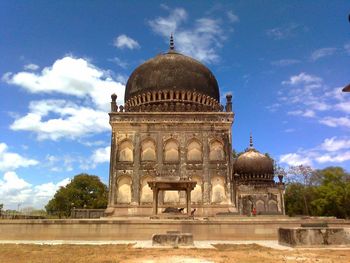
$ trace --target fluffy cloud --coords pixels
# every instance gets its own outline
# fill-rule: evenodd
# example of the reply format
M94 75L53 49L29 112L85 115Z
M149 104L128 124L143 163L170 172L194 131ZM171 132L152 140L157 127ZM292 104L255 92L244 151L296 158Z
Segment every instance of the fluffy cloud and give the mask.
M337 48L330 47L332 48L323 48L315 50L311 55L311 60L315 61L321 58L333 55L337 50Z
M21 204L21 207L32 206L38 208L43 208L46 204L53 196L59 187L67 185L71 180L68 178L56 183L51 182L34 186L18 176L15 172L9 171L4 174L2 179L0 179L0 200L4 205L6 209L16 209L18 204Z
M39 69L39 66L35 64L26 64L28 65L24 65L24 69L26 70L30 70L34 71Z
M300 154L294 153L289 153L280 156L279 161L280 163L284 163L290 165L290 166L305 165L311 165L311 160L307 157Z
M309 165L313 166L322 164L326 164L330 165L335 164L342 163L350 160L350 138L344 138L330 137L332 138L327 138L319 145L313 148L307 149L301 149L294 153L289 153L281 155L279 159L279 163L284 163L292 166L299 165Z
M110 150L111 150L110 146L108 146L106 147L98 148L94 150L91 156L81 164L81 168L85 170L96 168L97 165L103 163L108 163L110 160Z
M44 68L40 73L28 72L21 72L14 74L8 72L4 74L2 79L9 84L20 86L29 92L34 93L55 93L69 95L81 98L90 98L99 109L108 110L109 106L110 96L112 93L116 93L120 103L124 97L125 86L122 83L114 81L110 73L98 68L85 59L81 58L76 58L69 56L64 57L64 58L56 60L52 66Z
M49 139L53 140L57 140L63 137L73 139L107 131L110 129L108 122L108 117L107 113L103 111L77 105L71 102L63 100L43 100L39 101L32 101L29 106L29 111L26 115L15 120L10 128L13 130L19 130L30 131L36 133L39 140Z
M96 149L93 154L91 160L92 158L93 163L97 164L102 163L109 162L110 160L110 151L111 149L109 145L108 147L100 148Z
M226 13L228 18L231 23L235 23L240 21L239 17L231 10Z
M217 53L218 49L222 46L222 42L226 39L220 20L206 17L195 20L193 27L184 27L184 23L188 21L188 15L185 9L181 8L176 8L171 10L167 17L159 17L148 22L152 30L168 40L170 33L174 33L175 43L176 49L183 53L187 54L200 60L209 63L217 61L219 57Z
M124 34L122 34L115 38L114 42L114 46L121 49L126 48L131 49L135 49L140 48L140 47L139 43L135 40L129 37Z
M291 76L289 80L287 81L283 81L282 84L285 85L291 85L293 86L303 84L310 85L310 84L314 86L317 85L317 87L319 87L322 81L322 79L316 76L307 74L303 72L302 72L298 75Z
M339 127L350 128L350 119L348 115L350 112L350 103L342 91L342 87L332 88L328 86L321 77L302 72L292 76L287 80L281 82L283 88L278 93L278 101L270 106L266 107L271 111L276 111L278 108L287 107L287 114L302 117L312 118L319 123L331 127Z
M0 143L0 171L14 170L20 167L26 167L33 166L39 164L38 160L30 159L26 158L16 153L10 152L8 150L8 146L4 143Z

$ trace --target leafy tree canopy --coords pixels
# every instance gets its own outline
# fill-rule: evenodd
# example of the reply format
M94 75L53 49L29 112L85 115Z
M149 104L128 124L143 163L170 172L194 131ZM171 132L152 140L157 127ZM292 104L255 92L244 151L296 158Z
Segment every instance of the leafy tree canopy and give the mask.
M297 166L299 167L291 167L288 172L294 177L296 176L300 178L295 181L289 181L287 184L285 196L286 213L290 215L301 215L324 216L334 216L340 218L350 218L350 175L340 167L330 167L320 170L313 170L309 167Z
M92 175L84 174L80 174L75 176L71 182L64 187L60 187L60 188L55 194L53 198L48 203L45 208L48 214L53 215L57 215L60 217L68 217L70 214L72 208L83 208L92 209L107 208L107 194L108 196L107 186L100 181L99 177Z

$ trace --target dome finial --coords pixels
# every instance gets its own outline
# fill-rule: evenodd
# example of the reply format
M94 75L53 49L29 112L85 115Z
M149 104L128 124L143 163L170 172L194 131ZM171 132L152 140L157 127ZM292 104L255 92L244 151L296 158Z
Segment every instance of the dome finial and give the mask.
M171 51L175 49L174 41L173 34L174 33L171 33L170 40L170 49Z
M250 148L254 148L253 143L252 131L251 133L250 131Z

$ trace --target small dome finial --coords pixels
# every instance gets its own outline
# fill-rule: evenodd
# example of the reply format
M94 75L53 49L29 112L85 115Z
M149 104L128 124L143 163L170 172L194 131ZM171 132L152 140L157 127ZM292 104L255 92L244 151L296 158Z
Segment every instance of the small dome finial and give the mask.
M171 33L170 40L170 49L171 51L175 49L174 41L173 34L174 33Z
M253 141L252 132L250 132L250 148L251 148L255 147L253 145Z

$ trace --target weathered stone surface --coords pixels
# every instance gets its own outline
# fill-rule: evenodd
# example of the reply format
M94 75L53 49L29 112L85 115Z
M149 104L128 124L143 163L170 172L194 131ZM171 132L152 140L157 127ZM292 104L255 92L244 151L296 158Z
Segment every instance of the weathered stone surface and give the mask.
M194 245L193 241L193 237L192 233L180 233L180 231L167 231L167 233L165 234L154 234L152 237L152 245L155 246L176 246L174 247L181 246L192 246Z
M345 245L350 246L350 228L326 227L298 227L294 228L278 228L278 236L279 244L284 245L295 247L326 246L334 246Z

